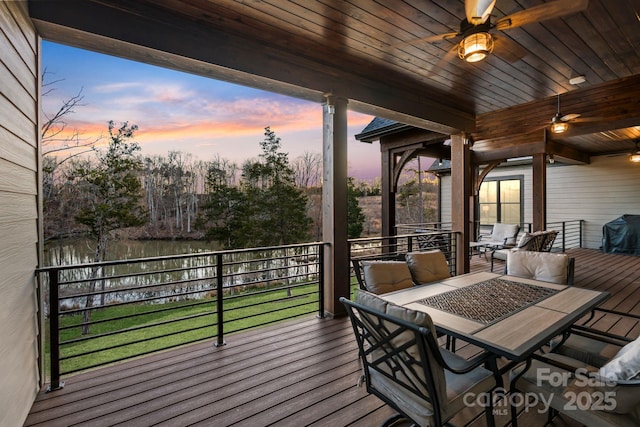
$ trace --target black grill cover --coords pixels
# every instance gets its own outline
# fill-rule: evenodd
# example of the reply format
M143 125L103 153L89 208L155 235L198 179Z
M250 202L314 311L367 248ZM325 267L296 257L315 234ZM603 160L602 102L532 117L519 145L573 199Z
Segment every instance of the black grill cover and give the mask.
M640 255L640 215L624 215L612 221L607 223L603 227L603 240L602 247L604 253L615 253L631 255Z

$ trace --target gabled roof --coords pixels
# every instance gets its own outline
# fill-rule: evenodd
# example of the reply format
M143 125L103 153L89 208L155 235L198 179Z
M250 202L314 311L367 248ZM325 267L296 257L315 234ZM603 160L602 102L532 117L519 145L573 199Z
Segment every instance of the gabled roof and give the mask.
M355 135L355 138L360 141L367 142L372 142L379 139L381 136L395 133L407 129L411 128L411 126L388 119L379 117L375 117L359 134Z

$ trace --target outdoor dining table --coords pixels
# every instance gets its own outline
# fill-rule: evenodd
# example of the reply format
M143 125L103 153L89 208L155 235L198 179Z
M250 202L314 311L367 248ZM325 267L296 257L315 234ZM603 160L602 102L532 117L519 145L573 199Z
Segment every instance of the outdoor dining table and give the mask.
M429 313L438 331L480 347L514 362L528 360L529 356L542 347L554 337L561 334L577 321L608 297L610 293L485 272L460 275L431 284L418 286L380 295L384 300L411 309Z

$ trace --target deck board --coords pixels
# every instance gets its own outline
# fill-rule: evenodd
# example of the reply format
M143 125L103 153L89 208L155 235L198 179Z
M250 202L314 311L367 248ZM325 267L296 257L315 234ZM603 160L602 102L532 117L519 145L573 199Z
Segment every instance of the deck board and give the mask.
M152 425L173 426L197 425L298 426L377 426L394 412L356 383L361 373L361 366L357 359L357 349L348 320L306 318L228 336L226 346L216 347L209 341L148 356L65 378L66 385L63 389L50 393L41 392L34 403L25 426L109 425L148 426ZM580 249L569 251L576 259L575 286L611 292L612 296L602 306L636 314L640 309L640 257L605 255L593 250ZM594 327L633 337L640 333L640 322L599 315L590 321ZM479 409L467 408L452 420L455 425L480 427L485 425L484 415ZM519 416L521 426L543 426L546 417L533 410ZM467 358L481 351L476 347L458 342L457 353ZM483 258L473 257L471 271L489 271L489 263ZM553 425L572 427L578 426L569 419L558 419ZM509 425L509 416L505 414L496 417L498 427Z

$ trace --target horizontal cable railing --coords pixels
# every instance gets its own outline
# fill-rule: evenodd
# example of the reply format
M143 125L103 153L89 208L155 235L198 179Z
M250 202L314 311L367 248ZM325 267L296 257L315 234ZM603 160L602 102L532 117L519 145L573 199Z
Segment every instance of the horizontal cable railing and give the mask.
M395 226L396 232L399 235L412 233L417 232L429 232L452 231L452 223L440 222L426 222L424 223L414 223L398 224Z
M155 352L213 338L216 346L224 345L224 335L312 313L323 316L323 243L315 242L306 244L202 253L41 268L37 272L44 294L44 313L47 320L51 389L62 387L61 376Z
M546 230L555 230L559 232L553 244L552 249L554 251L564 252L568 249L582 247L583 229L584 220L572 220L568 221L555 221L547 222ZM529 222L520 223L520 230L518 238L525 232L531 233L538 230L533 230L533 225ZM490 234L494 225L479 225L480 234Z
M552 250L564 252L568 249L577 248L581 248L583 245L583 236L584 220L571 220L569 221L555 221L547 223L547 229L550 230L552 229L558 231L558 236L554 242Z

